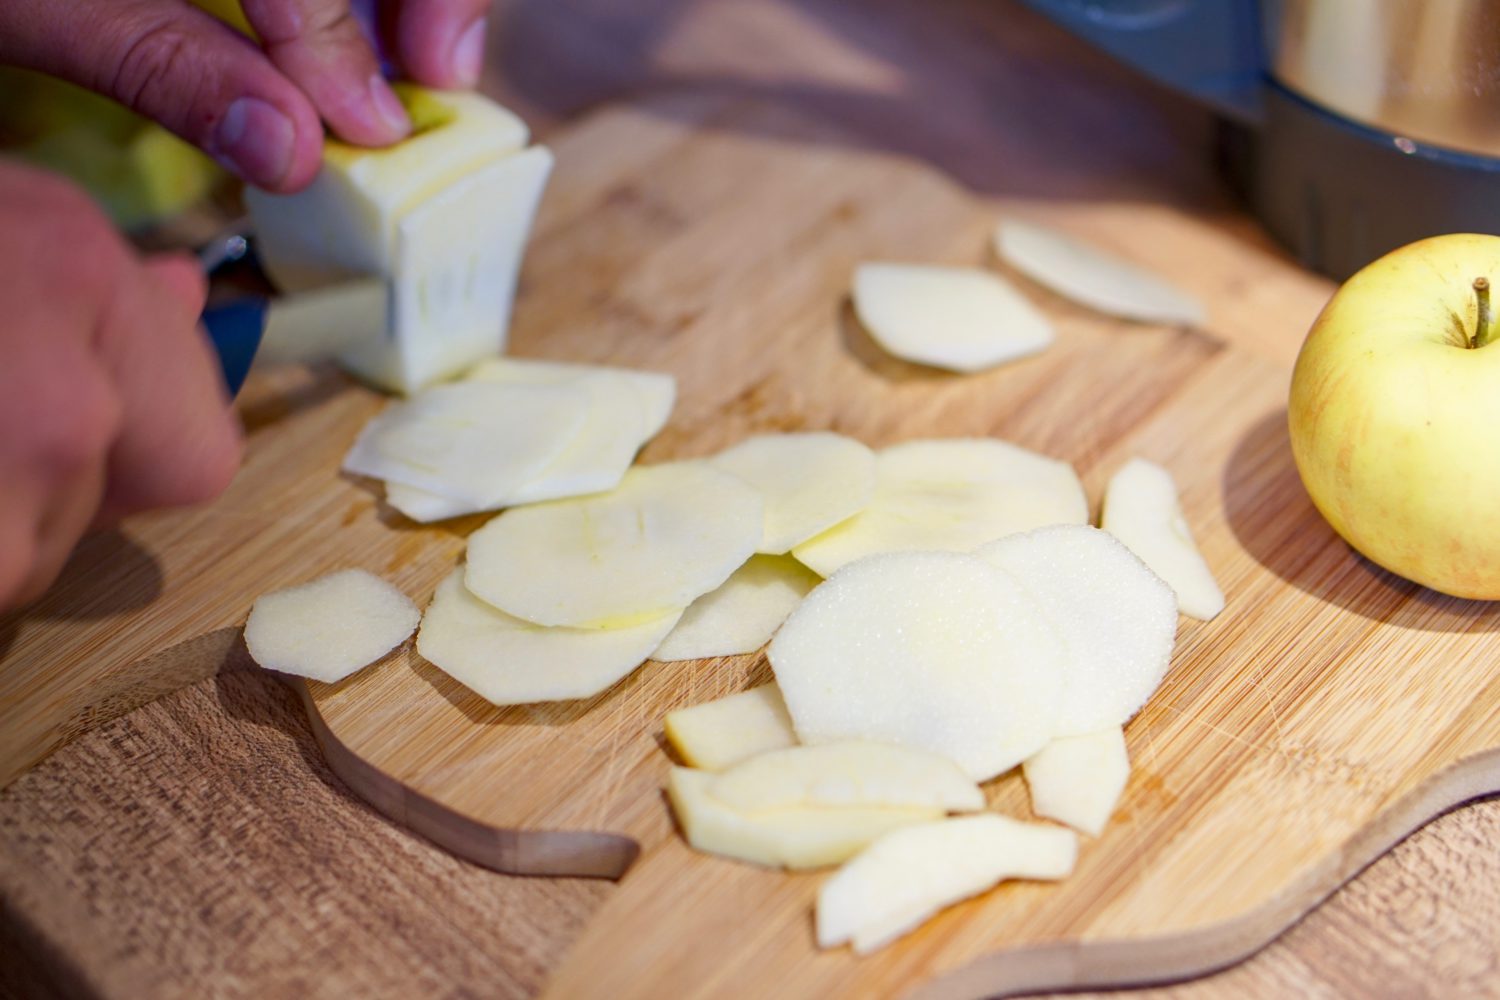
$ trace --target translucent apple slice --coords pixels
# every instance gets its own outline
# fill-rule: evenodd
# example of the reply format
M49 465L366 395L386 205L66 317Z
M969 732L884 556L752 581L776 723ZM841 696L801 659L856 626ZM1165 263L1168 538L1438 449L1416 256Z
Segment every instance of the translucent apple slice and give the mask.
M631 468L617 489L608 493L514 508L496 517L469 538L467 584L476 596L513 615L541 625L595 628L632 624L679 611L720 585L753 553L761 535L762 505L757 492L737 478L697 461Z
M976 551L979 557L1011 576L1033 597L1061 637L1066 651L1062 668L1063 689L1055 735L1072 736L1123 724L1133 716L1158 687L1169 665L1177 624L1176 601L1170 588L1113 535L1087 525L1050 526L1001 539Z
M743 441L710 460L716 467L740 477L760 491L765 505L765 529L758 551L770 554L784 554L799 544L855 514L867 504L875 486L875 456L868 447L857 441L828 431L761 435Z
M1106 488L1101 527L1117 537L1174 590L1181 613L1202 620L1212 620L1225 606L1225 596L1196 545L1182 509L1174 481L1166 469L1137 457L1126 463L1110 479Z
M1142 321L1201 326L1206 320L1204 308L1198 300L1146 270L1048 227L1009 219L998 226L994 240L999 258L1036 282L1076 302L1108 314Z
M819 577L790 557L755 555L737 570L719 587L694 601L675 628L652 655L653 660L668 661L737 655L757 651L768 641L795 607L819 582Z
M929 552L877 555L848 566L812 592L792 614L768 648L768 656L800 741L810 744L859 739L924 749L953 759L973 780L987 780L1034 754L1053 736L1062 685L1063 648L1047 617L1018 582L972 555Z
M742 812L812 806L934 808L951 813L983 810L986 800L981 788L948 758L929 751L865 741L852 741L811 746L798 746L762 754L737 764L718 776L708 790L714 797Z
M796 737L781 694L773 682L736 694L671 712L664 719L665 736L682 759L694 768L718 771L761 753L796 745Z
M816 934L819 947L830 948L851 940L856 953L866 954L909 932L945 907L985 891L1006 879L1058 880L1072 872L1076 860L1077 838L1071 831L1059 827L1024 823L994 814L959 818L914 826L886 834L824 882L817 896Z
M900 551L968 551L1002 536L1048 524L1088 522L1088 503L1079 479L1070 465L995 439L918 440L886 448L876 455L876 489L864 511L792 549L796 558L826 578L853 560L877 553Z
M340 571L305 584L264 594L255 601L243 632L251 657L264 668L332 683L381 658L413 633L421 616L413 602L391 584L361 569Z
M587 698L608 689L639 666L676 622L678 612L620 629L545 628L507 615L473 596L464 585L464 569L458 568L441 582L422 622L416 648L424 658L490 702L498 706Z
M829 866L849 859L879 837L899 827L932 821L944 815L940 809L859 807L839 808L797 807L745 814L716 799L709 790L716 775L674 766L666 788L676 816L690 845L698 850L767 866L805 869Z
M675 401L676 389L675 379L667 374L634 369L522 358L499 357L483 360L465 375L465 380L517 384L563 384L582 378L608 378L627 383L638 396L643 408L643 432L647 439L659 432L668 418Z
M1004 279L992 273L972 268L909 264L869 263L858 266L853 281L853 304L861 323L885 350L901 359L960 372L975 372L1040 352L1053 342L1050 322Z
M1033 810L1037 815L1056 820L1092 836L1099 836L1115 809L1129 776L1129 757L1121 727L1110 727L1092 733L1055 739L1023 764L1023 770L1030 793Z

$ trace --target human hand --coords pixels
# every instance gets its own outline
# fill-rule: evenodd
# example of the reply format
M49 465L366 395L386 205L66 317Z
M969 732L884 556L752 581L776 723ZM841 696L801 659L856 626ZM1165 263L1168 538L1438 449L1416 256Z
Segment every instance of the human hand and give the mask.
M7 312L0 329L0 610L37 598L54 578L83 532L138 510L203 502L219 494L232 478L239 461L240 439L218 368L197 325L206 285L193 259L178 255L138 256L127 246L83 192L48 174L0 159L0 298Z
M108 95L199 146L247 182L275 191L295 191L309 183L319 167L324 120L338 137L359 145L386 145L405 137L411 125L397 98L381 76L378 60L350 6L370 7L370 0L242 0L244 12L262 42L259 47L220 21L182 0L0 0L0 61L46 72ZM388 0L377 4L396 60L410 78L433 87L468 87L478 81L489 0Z

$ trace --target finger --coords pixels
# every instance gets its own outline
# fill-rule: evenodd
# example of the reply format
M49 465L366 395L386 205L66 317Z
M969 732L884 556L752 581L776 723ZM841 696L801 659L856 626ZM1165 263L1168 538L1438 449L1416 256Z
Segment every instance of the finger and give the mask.
M298 190L316 174L321 159L322 125L307 98L247 39L207 14L178 0L5 0L0 3L0 60L54 74L116 99L199 146L245 180L273 190Z
M394 31L395 51L404 69L413 79L430 86L448 88L468 88L477 85L481 75L488 22L489 0L403 0L397 13Z
M207 300L208 281L196 258L186 252L172 252L153 255L146 260L146 267L162 285L166 292L179 302L188 315L201 315Z
M39 597L56 579L66 564L77 544L90 527L102 499L104 483L104 464L96 462L81 470L53 492L35 530L30 571L14 592L13 600L16 605L27 604Z
M243 0L243 9L274 64L306 93L321 116L338 136L355 144L379 146L397 142L411 131L410 121L399 100L381 75L378 60L350 6L350 0Z

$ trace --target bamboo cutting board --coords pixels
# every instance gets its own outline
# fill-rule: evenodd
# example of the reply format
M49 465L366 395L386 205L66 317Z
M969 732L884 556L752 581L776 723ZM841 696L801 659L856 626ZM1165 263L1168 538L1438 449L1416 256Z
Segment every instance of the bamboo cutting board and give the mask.
M814 950L809 912L820 876L776 873L690 853L674 830L660 790L670 762L660 739L664 712L756 684L770 676L762 656L647 667L590 702L493 709L405 648L341 685L308 685L307 706L335 747L401 781L424 803L507 833L500 864L520 870L627 872L552 978L553 996L858 996L906 992L948 997L1165 978L1216 968L1253 951L1414 826L1459 801L1500 787L1496 614L1490 606L1435 597L1354 557L1314 513L1295 475L1285 436L1286 359L1228 331L1247 324L1245 310L1304 328L1329 288L1207 223L1159 205L995 204L907 159L855 150L786 110L710 97L676 96L600 113L558 141L559 167L528 257L514 333L515 353L672 371L680 381L678 409L643 461L705 455L756 431L826 427L878 446L927 436L994 435L1076 463L1095 502L1110 471L1135 454L1166 464L1180 482L1188 518L1230 601L1214 623L1184 622L1168 681L1127 730L1135 770L1119 811L1101 839L1084 845L1077 874L1059 885L1009 885L955 908L896 945L866 959ZM204 513L146 519L131 534L92 541L71 573L34 617L0 629L3 781L100 717L235 658L233 631L256 594L350 564L373 569L425 602L481 518L417 528L382 506L368 484L337 475L340 455L380 400L329 371L288 372L260 380L242 402L252 442L244 473L224 500ZM1058 326L1058 345L1040 357L979 376L948 376L884 357L853 321L845 296L852 264L870 258L977 264L987 260L987 237L1001 210L1058 224L1179 278L1210 301L1208 330L1131 326L1092 316L1028 285ZM994 807L1028 817L1024 788L1015 776L992 783ZM103 659L119 666L79 692ZM192 634L204 639L150 658Z

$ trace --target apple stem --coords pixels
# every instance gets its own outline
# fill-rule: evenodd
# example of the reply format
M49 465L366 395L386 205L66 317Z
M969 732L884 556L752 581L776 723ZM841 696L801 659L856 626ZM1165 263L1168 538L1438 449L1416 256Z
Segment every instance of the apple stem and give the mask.
M1494 337L1494 317L1492 311L1490 297L1490 283L1486 277L1477 277L1473 282L1473 287L1477 297L1478 307L1476 325L1472 346L1476 348L1486 346Z

